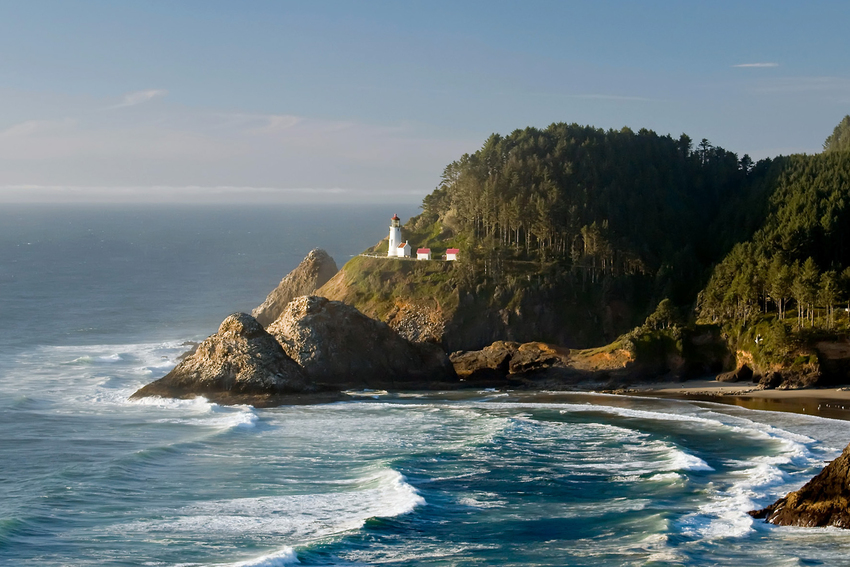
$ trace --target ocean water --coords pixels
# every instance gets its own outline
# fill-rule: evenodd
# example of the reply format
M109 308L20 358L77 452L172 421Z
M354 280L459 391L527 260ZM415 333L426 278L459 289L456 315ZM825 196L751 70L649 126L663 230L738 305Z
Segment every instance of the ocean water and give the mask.
M0 459L0 565L278 566L283 565L850 565L850 531L773 527L745 515L804 483L850 441L850 422L786 413L758 412L732 406L591 394L523 394L485 390L456 393L366 393L345 403L263 409L217 406L202 399L126 401L129 393L171 370L188 341L203 339L232 310L250 310L313 246L324 246L340 263L384 236L386 221L395 211L376 207L245 209L14 208L0 210Z

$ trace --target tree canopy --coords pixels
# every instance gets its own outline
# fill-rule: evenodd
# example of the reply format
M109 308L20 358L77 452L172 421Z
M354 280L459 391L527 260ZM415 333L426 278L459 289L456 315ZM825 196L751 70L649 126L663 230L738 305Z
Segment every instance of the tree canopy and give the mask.
M446 167L439 187L423 201L423 213L416 223L426 225L438 220L465 234L486 250L498 250L513 257L555 259L574 270L584 270L592 281L599 282L606 276L641 275L662 278L681 301L689 301L703 283L705 271L735 242L750 235L754 224L749 217L724 226L717 221L733 203L749 203L772 167L770 160L755 164L749 156L739 157L703 139L696 146L685 133L677 139L647 130L605 130L574 124L555 123L544 129L526 128L504 136L493 133L476 153L464 155ZM709 235L712 228L723 231L722 238Z
M823 144L823 149L828 152L841 151L850 151L850 115L846 115L840 123L835 128L832 134L827 138Z

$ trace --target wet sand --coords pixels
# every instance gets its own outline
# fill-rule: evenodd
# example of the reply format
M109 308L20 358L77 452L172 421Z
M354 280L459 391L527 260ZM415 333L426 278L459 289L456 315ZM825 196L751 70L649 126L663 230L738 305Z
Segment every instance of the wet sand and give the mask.
M637 385L613 392L620 394L688 400L707 401L735 405L751 409L799 413L835 419L850 420L850 388L832 388L793 390L761 390L750 384L719 382L712 380L690 380L682 383L659 382Z

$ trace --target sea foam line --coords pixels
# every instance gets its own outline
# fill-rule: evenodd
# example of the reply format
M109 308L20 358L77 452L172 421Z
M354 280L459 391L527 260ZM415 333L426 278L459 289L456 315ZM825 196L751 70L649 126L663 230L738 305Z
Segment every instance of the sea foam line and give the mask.
M231 564L231 567L281 567L287 565L300 564L295 551L292 547L287 546L282 549L269 554Z

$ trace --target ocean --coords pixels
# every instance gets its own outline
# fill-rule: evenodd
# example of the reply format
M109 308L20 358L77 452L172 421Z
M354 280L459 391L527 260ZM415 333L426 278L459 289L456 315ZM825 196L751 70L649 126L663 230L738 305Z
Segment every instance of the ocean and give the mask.
M164 399L126 400L133 390L168 373L189 342L204 339L232 311L250 311L314 247L326 248L339 265L385 236L391 214L415 215L416 209L375 207L4 207L0 212L0 481L0 564L49 566L128 565L168 566L391 565L403 566L554 565L611 566L724 565L850 565L850 530L774 527L746 515L803 484L850 442L850 422L789 413L760 412L727 405L596 394L524 393L485 390L447 393L367 393L349 402L263 409Z

